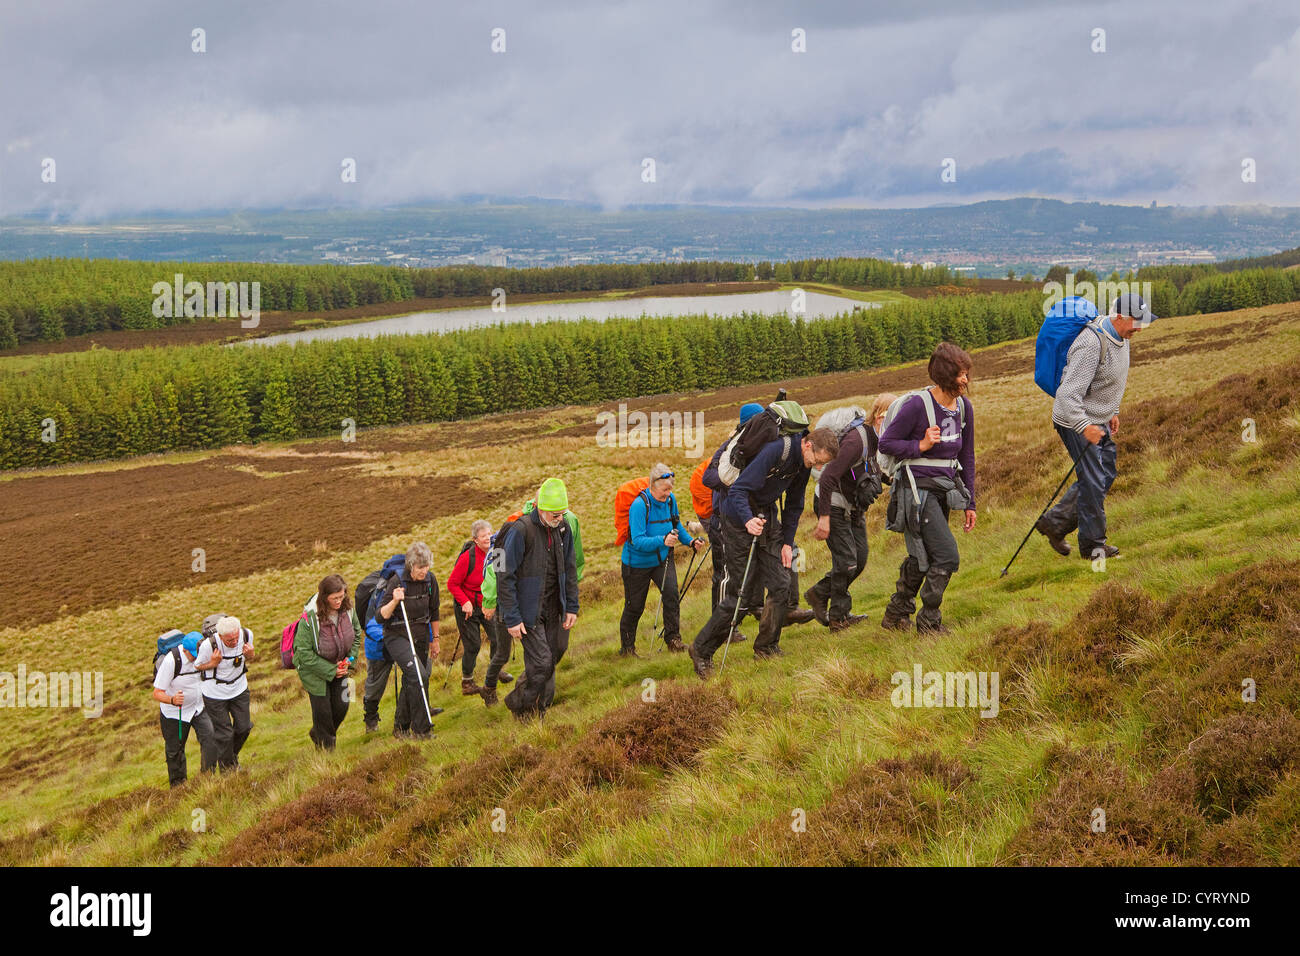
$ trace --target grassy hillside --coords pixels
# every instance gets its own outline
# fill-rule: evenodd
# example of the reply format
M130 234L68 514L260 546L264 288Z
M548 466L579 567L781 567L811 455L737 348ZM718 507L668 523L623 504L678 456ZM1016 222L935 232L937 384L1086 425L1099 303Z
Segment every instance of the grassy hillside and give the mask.
M685 657L650 648L651 606L642 624L642 660L615 657L621 597L610 505L614 486L662 457L683 472L693 465L678 449L598 448L594 408L570 408L451 424L363 433L352 447L324 441L192 455L27 474L4 482L8 501L43 502L53 516L95 508L100 481L135 481L138 521L107 542L70 519L71 550L48 581L34 585L16 560L0 561L9 594L60 588L59 573L114 580L114 547L142 537L177 551L177 570L67 607L44 595L35 623L0 631L0 670L103 669L106 710L98 720L58 710L8 709L0 726L0 861L12 864L306 863L745 864L1300 863L1300 485L1294 474L1300 443L1300 308L1290 305L1161 322L1138 336L1120 435L1120 475L1110 498L1111 539L1124 553L1101 569L1053 554L1036 535L1005 579L997 575L1069 464L1031 377L1032 341L981 349L974 368L979 515L944 605L951 636L923 638L864 625L833 636L815 624L785 630L782 660L756 663L748 644L732 647L723 676L701 685ZM323 573L338 570L352 582L416 536L433 546L441 581L474 516L498 519L548 474L564 476L589 549L581 616L558 676L557 704L543 722L522 725L434 678L437 740L419 746L363 733L356 703L332 755L310 749L308 705L295 674L279 670L273 641ZM191 627L216 608L240 615L257 633L262 654L252 667L254 730L236 777L205 777L168 792L149 674L152 638L166 626ZM276 530L277 515L320 515L248 564L230 560L196 586L186 564L207 522L242 507ZM1000 712L987 720L970 710L893 707L891 674L922 670L999 672ZM251 467L248 495L190 515L191 534L148 523L151 502L200 466L211 475ZM780 383L815 412L923 383L922 366ZM892 589L903 546L870 515L870 565L853 589L856 610L878 615ZM704 412L711 449L745 397L767 398L775 385L635 401L632 407ZM368 519L336 542L350 504L330 492L341 481L394 498L392 523ZM697 585L684 603L683 634L689 640L708 615L707 587ZM803 527L810 565L804 588L829 567L828 555ZM1107 815L1104 834L1089 828L1097 807ZM5 557L29 542L5 534ZM1242 441L1245 418L1255 420L1256 442ZM1241 699L1247 677L1258 687L1255 703ZM380 709L388 730L392 691Z

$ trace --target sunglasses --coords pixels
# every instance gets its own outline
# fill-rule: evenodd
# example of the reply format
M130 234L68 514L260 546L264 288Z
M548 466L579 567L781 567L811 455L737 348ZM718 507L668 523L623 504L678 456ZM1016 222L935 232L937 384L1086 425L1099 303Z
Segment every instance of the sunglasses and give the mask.
M657 475L654 480L658 481L659 480L667 479L675 477L673 472L669 472L663 474Z

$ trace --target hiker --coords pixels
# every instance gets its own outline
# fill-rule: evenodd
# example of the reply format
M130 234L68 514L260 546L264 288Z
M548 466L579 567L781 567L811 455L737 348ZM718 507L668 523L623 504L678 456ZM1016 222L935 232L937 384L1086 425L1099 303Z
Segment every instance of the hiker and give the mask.
M1041 517L1035 526L1057 553L1068 557L1071 547L1064 539L1077 528L1079 555L1085 559L1110 558L1119 555L1119 549L1107 543L1105 498L1116 476L1116 446L1113 439L1119 428L1118 414L1130 365L1129 338L1157 319L1138 294L1128 293L1117 296L1106 315L1082 329L1070 347L1053 405L1053 424L1076 466L1077 478L1061 500Z
M514 678L502 669L512 655L513 639L501 624L497 611L496 566L499 562L506 533L522 516L536 510L536 499L535 495L518 511L507 518L506 522L494 537L493 544L496 554L496 560L488 562L484 572L482 586L484 619L498 628L501 635L500 645L493 653L481 692L486 707L497 704L496 684L498 680L502 683L510 683ZM565 509L564 519L572 536L576 571L576 581L581 582L584 571L584 555L579 521L571 510Z
M940 608L944 592L960 563L957 545L948 524L950 509L964 510L964 532L972 531L976 522L973 406L966 396L973 362L970 355L952 343L940 342L929 359L928 374L935 385L905 395L890 406L878 445L880 456L892 456L892 467L881 467L893 480L886 528L903 533L908 554L900 565L899 578L880 624L887 629L908 629L918 593L922 604L915 623L917 633L946 633Z
M716 462L703 461L692 478L692 494L696 504L697 516L704 517L699 513L704 504L704 492L708 492L707 518L704 522L712 559L711 614L721 601L721 587L725 574L725 548L721 533L721 517L719 513L720 492L704 485L702 476L711 466L716 468ZM742 406L739 414L738 429L755 415L763 411L763 405L752 402ZM732 630L731 643L742 643L747 639L738 627Z
M872 405L870 413L869 422L874 435L878 439L882 431L885 417L889 407L898 397L893 393L885 392L877 396ZM882 475L882 479L888 478Z
M551 477L540 486L535 508L511 523L500 545L502 552L496 578L499 619L512 638L519 639L524 653L524 674L503 702L520 720L532 713L542 715L554 700L556 667L568 648L569 632L576 621L579 609L574 537L565 519L569 499L563 481Z
M751 585L744 584L746 573L768 592L753 650L757 660L781 655L779 640L787 611L787 593L795 534L803 509L807 481L811 467L823 467L838 453L838 443L832 431L824 429L807 430L807 417L796 402L778 402L769 408L785 416L785 423L803 424L802 431L789 431L765 443L744 465L720 499L721 535L727 557L721 601L688 650L698 676L705 679L711 671L713 654L728 638L742 590L748 592ZM778 517L776 506L784 496L784 512Z
M509 638L495 624L484 617L482 586L484 570L489 558L493 532L490 522L479 518L471 524L471 540L463 547L447 580L448 589L453 597L455 618L463 651L462 662L462 696L482 696L482 689L475 683L474 674L481 645L482 632L486 632L493 660L499 656L499 644L504 641L508 644ZM500 671L497 678L506 684L513 680L512 675Z
M338 729L346 716L353 693L354 681L349 683L355 661L362 649L363 632L343 576L331 573L320 582L316 596L305 609L306 616L297 629L294 642L294 664L310 702L312 721L309 737L318 749L334 750Z
M865 517L866 510L882 490L876 465L877 437L867 411L857 406L848 406L826 413L818 422L819 426L832 427L839 439L839 453L821 472L814 490L814 509L818 522L813 536L816 540L825 541L831 556L831 569L804 594L818 621L835 633L865 620L867 616L853 614L849 587L864 571L869 556Z
M681 525L674 491L674 473L660 461L652 467L646 488L636 495L627 511L629 535L622 548L621 569L625 600L620 622L621 656L638 657L635 648L637 627L643 611L651 582L660 590L664 625L664 638L667 648L673 652L684 652L685 647L680 638L680 609L676 566L672 557L674 548L681 545L693 548L697 555L705 546L705 541L691 536L687 528Z
M204 709L211 721L216 748L218 769L223 772L238 770L238 756L252 729L247 661L253 658L253 635L236 617L214 615L205 620L202 631L207 638L201 645L196 665L201 677L200 688L204 698Z
M425 542L416 542L407 549L402 574L394 572L384 584L384 590L377 601L377 618L381 621L385 651L403 675L395 711L393 736L432 739L431 712L428 707L429 652L436 656L440 653L438 585L432 571L432 554Z
M204 708L204 697L200 688L200 673L194 668L203 638L199 632L190 632L180 639L178 644L157 658L152 693L160 708L160 726L165 748L165 755L170 787L174 788L187 780L187 764L185 750L190 728L194 728L200 747L202 773L215 768L217 756L211 720Z

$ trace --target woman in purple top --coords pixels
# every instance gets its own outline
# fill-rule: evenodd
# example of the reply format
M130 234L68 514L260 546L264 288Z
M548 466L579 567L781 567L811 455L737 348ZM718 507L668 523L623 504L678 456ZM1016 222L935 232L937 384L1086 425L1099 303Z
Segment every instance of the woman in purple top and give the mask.
M909 554L901 564L896 589L885 611L881 626L890 629L907 629L919 593L922 606L914 625L919 633L945 632L940 606L945 589L959 565L958 547L947 522L952 508L965 510L964 531L972 531L976 521L974 486L975 475L973 407L966 395L973 361L969 353L950 343L939 343L929 361L928 372L935 386L906 398L895 417L879 438L879 450L901 462L892 486L889 528L903 531Z

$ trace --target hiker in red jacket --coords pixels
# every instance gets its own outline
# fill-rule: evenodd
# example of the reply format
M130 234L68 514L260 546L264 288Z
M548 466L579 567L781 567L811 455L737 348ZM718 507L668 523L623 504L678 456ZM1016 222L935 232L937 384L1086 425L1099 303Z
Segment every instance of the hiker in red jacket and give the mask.
M471 525L471 542L461 551L446 584L453 597L455 618L464 652L462 659L462 694L466 696L480 695L482 690L475 682L474 675L477 659L482 643L481 634L486 631L493 657L498 657L502 642L509 641L509 637L499 625L498 621L484 619L482 585L485 567L490 557L490 545L493 532L491 523L479 518ZM498 678L502 683L511 683L513 676L503 671Z

